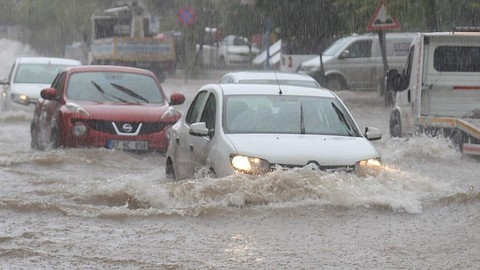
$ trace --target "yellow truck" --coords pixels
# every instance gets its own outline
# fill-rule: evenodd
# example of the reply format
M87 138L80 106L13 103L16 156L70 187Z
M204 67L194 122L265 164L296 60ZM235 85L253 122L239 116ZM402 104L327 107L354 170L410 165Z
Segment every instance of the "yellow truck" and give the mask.
M162 82L168 74L173 74L176 67L176 62L175 41L172 39L160 39L150 35L149 26L149 18L143 15L143 8L131 4L130 5L108 9L101 15L96 15L92 16L92 36L88 59L89 64L101 64L129 66L143 68L151 70L157 74Z

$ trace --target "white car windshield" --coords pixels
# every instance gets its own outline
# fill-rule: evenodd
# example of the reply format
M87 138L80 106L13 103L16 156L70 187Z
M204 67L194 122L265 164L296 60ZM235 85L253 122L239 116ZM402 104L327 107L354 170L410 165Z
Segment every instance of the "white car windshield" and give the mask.
M332 98L318 97L271 95L237 95L235 96L227 96L224 101L223 120L225 133L259 133L282 134L310 134L325 135L348 136L359 136L359 133L353 120L347 112L343 105L336 99Z
M67 97L71 99L101 102L128 103L163 103L164 99L158 85L152 77L136 74L121 72L97 72L86 72L76 73L72 75L69 81L67 89Z
M29 64L25 63L19 65L15 76L14 83L37 83L50 84L53 80L57 74L57 73L70 65L63 65L35 63Z

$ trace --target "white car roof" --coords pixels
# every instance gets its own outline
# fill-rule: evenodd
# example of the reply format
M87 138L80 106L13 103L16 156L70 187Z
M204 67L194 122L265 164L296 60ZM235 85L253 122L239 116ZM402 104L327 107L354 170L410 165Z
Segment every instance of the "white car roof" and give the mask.
M81 63L79 60L63 58L47 57L21 57L17 58L17 63L32 63L30 64L37 63L45 63L71 65L81 65Z
M264 95L279 94L281 89L282 95L291 96L301 95L302 96L321 97L338 98L333 92L327 89L323 88L315 88L298 86L284 85L255 84L254 84L210 84L202 87L201 89L219 89L222 93L222 95L239 95L243 94L248 95Z
M300 80L311 81L316 82L316 80L310 76L306 74L296 73L281 72L271 71L241 71L237 72L231 72L226 74L221 78L228 76L234 77L237 81L246 80L274 80L278 79L287 80Z

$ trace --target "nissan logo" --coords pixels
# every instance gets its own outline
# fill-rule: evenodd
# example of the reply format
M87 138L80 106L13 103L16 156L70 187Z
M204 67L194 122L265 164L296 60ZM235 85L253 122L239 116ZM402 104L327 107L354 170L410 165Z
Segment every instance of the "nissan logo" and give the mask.
M127 123L122 126L123 131L127 132L131 132L133 129L132 125Z

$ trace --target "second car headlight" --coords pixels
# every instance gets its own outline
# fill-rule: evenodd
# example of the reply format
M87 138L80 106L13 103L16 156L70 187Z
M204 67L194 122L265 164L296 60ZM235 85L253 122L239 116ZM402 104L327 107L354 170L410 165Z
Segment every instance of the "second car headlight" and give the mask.
M271 168L269 162L263 159L255 157L251 157L247 156L232 154L230 157L231 164L234 169L243 173L254 174L261 174L269 172Z
M24 105L28 105L30 103L30 99L27 95L23 94L11 94L11 99L15 102Z
M356 163L355 169L357 174L362 176L371 175L375 176L379 174L382 170L383 168L382 163L380 158L374 158L372 159L362 160Z

